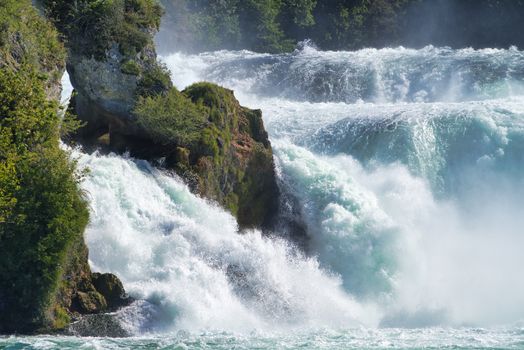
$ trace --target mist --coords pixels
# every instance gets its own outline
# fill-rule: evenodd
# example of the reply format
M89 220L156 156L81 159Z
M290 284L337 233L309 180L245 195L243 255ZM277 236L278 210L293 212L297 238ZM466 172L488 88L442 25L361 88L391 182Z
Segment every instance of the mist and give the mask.
M524 39L520 33L524 16L524 2L519 0L485 1L457 0L423 0L410 3L406 8L404 28L401 33L399 44L409 47L422 47L427 45L440 46L449 46L455 48L471 47L476 48L507 48L511 46L523 47Z
M210 80L232 88L245 106L261 106L274 149L280 183L285 192L293 194L307 235L304 252L319 261L320 267L340 277L345 291L363 305L376 305L381 327L490 326L519 322L524 311L524 280L519 277L524 258L522 254L524 211L520 202L524 195L521 117L524 113L520 97L524 91L520 87L523 58L519 50L427 48L421 49L368 49L350 52L325 52L305 44L302 49L286 55L277 55L224 51L193 55L176 53L162 58L173 73L175 84L181 88L195 81Z
M457 48L508 48L512 46L523 47L524 41L521 33L521 24L524 20L524 0L414 0L330 1L324 0L296 2L287 0L282 2L241 2L237 0L217 1L161 0L166 12L156 40L160 54L176 52L195 53L225 49L275 53L292 51L299 42L310 39L322 50L352 50L364 48L404 47L419 48L430 45Z

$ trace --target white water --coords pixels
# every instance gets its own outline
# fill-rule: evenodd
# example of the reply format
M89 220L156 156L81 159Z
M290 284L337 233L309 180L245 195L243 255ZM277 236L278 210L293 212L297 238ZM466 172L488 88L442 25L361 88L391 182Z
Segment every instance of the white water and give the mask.
M173 73L174 83L180 88L199 80L211 80L233 89L243 105L262 109L274 148L280 185L284 192L294 194L310 237L304 254L288 243L285 233L277 232L273 238L263 238L258 231L239 235L233 219L220 208L191 194L183 183L150 167L147 163L119 157L74 153L92 172L84 183L91 204L92 220L87 235L93 269L117 273L133 296L145 300L120 313L121 319L134 333L211 330L247 333L254 330L275 334L285 329L332 329L385 326L410 327L508 324L521 320L524 313L524 280L521 276L524 217L522 202L524 171L524 107L522 89L524 54L516 49L506 50L391 49L350 52L320 52L308 47L289 55L271 55L243 52L218 52L189 56L178 54L163 58Z
M181 181L150 167L147 163L114 156L87 155L75 153L81 165L92 170L84 186L92 207L91 224L86 236L93 270L112 271L121 277L126 288L134 297L148 301L123 312L123 317L133 332L214 329L231 331L274 330L290 327L357 326L364 322L371 325L377 322L373 312L356 303L340 286L340 280L321 271L315 259L304 258L281 240L264 238L256 231L239 235L234 219L220 208L193 195Z

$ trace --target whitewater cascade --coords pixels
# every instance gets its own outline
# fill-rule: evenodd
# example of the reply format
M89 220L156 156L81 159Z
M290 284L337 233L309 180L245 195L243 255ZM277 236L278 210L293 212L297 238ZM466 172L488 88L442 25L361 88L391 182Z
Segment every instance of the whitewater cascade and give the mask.
M131 332L221 330L239 332L309 328L349 328L363 326L489 325L519 321L524 311L524 279L519 277L524 258L520 251L524 243L524 207L521 199L524 194L524 53L514 48L507 50L454 50L443 48L362 50L354 52L322 52L306 44L292 53L277 55L224 51L194 55L174 54L163 58L178 89L201 80L213 81L234 90L242 105L262 109L275 154L281 191L292 194L308 232L305 250L298 249L282 231L265 238L257 230L239 235L233 218L214 204L193 195L179 179L150 166L147 162L111 155L72 153L90 172L83 184L93 213L86 235L93 270L116 272L132 295L142 300L118 315Z

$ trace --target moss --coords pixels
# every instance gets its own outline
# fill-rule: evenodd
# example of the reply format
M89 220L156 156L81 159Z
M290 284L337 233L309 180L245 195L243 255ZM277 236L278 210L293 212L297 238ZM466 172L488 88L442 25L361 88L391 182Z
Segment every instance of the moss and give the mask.
M98 273L92 273L92 283L96 290L102 297L105 301L108 308L115 309L118 307L126 305L130 302L128 297L121 282L116 275L109 273L102 274Z
M121 68L122 73L130 75L134 75L136 76L140 75L141 71L141 67L134 60L130 59L131 60L127 60L122 64L120 70Z
M232 192L231 192L226 195L226 196L224 200L226 208L235 216L237 216L239 211L239 198L237 194Z
M139 82L137 88L137 96L151 96L160 94L165 92L169 90L173 87L169 71L164 65L154 62L149 65L148 69L144 72L142 77Z
M70 324L71 320L71 319L66 309L62 307L57 305L54 310L54 318L52 326L52 328L56 330L60 330L64 329Z
M200 137L199 146L199 154L203 156L211 156L217 165L221 163L220 151L220 147L218 141L223 133L214 125L210 125L202 130Z
M48 15L67 38L70 47L76 53L101 60L105 59L106 51L116 42L125 56L131 57L142 51L145 47L152 44L152 39L148 32L158 29L163 11L156 0L109 0L105 1L93 0L80 0L72 2L68 0L43 0Z
M134 110L137 125L141 128L146 135L157 142L165 145L184 146L194 144L199 140L200 133L206 122L206 111L202 106L196 105L189 99L174 88L172 88L164 95L140 97Z
M57 33L53 26L40 16L32 6L30 0L3 0L0 4L0 68L19 70L23 64L33 67L46 82L47 88L58 83L61 76L61 72L65 66L65 51L58 38Z
M107 309L107 304L105 298L98 292L93 290L85 292L78 291L75 299L75 303L78 310L83 314L90 314L97 313L103 311Z

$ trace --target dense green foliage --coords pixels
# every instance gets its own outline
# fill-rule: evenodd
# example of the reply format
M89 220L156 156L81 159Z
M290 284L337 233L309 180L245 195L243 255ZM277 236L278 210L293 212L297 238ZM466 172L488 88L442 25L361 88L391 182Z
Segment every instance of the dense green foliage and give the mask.
M355 49L363 47L378 47L402 45L409 46L440 45L486 47L495 47L524 44L524 39L520 34L521 23L524 19L524 0L210 0L161 0L166 10L163 28L158 39L169 50L201 51L223 49L246 49L269 52L291 51L299 41L310 39L322 49Z
M0 3L0 67L14 69L18 69L23 64L31 65L37 69L47 81L48 86L57 83L60 77L60 72L64 67L64 63L65 53L62 45L58 40L54 28L41 18L35 10L24 0L2 0Z
M316 23L306 35L322 47L328 49L335 49L340 48L353 49L365 46L380 46L398 42L401 29L401 19L408 3L414 0L346 0L344 1L319 1L314 11Z
M87 56L93 56L98 59L104 59L106 50L114 43L118 44L121 52L127 56L132 56L141 51L151 41L149 31L158 29L163 11L156 0L44 0L44 4L48 14L53 20L62 33L67 37L70 47L75 51Z
M199 146L200 150L207 149L206 155L219 156L215 138L220 137L227 143L232 139L231 132L238 127L238 103L234 98L232 92L228 90L211 83L198 83L192 85L180 93L176 88L172 88L165 94L139 97L134 112L138 126L154 141L165 145L195 148Z
M399 32L397 17L404 11L408 0L250 0L202 1L198 0L161 0L166 9L165 30L161 34L160 41L171 42L180 48L195 51L205 50L246 48L259 51L279 52L292 50L297 41L310 38L325 48L343 47L350 48L359 46L363 43L378 42L387 38L394 38Z
M0 34L0 295L0 332L30 332L40 328L56 328L67 324L67 314L55 301L66 257L70 252L70 246L80 239L88 219L88 212L78 187L78 175L68 156L59 146L60 126L62 122L58 114L58 104L50 99L49 89L57 90L56 85L64 64L65 51L57 39L57 33L46 21L39 17L29 0L5 0L0 6L1 29Z
M200 133L206 122L206 110L201 106L195 104L187 97L173 87L167 94L161 95L142 97L138 100L135 112L137 123L146 133L151 138L165 145L171 144L173 145L188 146L198 141L200 137Z
M51 307L68 247L83 231L87 222L88 212L77 185L77 174L66 153L59 148L58 139L59 120L56 103L47 101L41 80L36 73L22 69L18 71L4 70L0 71L0 162L0 274L0 308L2 316L0 330L11 330L28 331L51 322L55 316L48 314Z
M146 137L148 148L139 142L138 156L147 155L149 149L153 154L148 157L159 158L159 153L166 159L165 166L175 169L197 192L220 203L236 216L241 227L261 227L272 213L278 195L275 182L271 148L264 128L260 111L247 109L239 105L232 91L210 83L202 82L191 85L181 92L173 88L168 93L140 98L134 111L137 123L141 130L141 142Z
M137 96L152 96L164 93L171 89L173 86L171 78L170 73L166 66L156 61L148 65L148 69L142 72L141 78L138 83L137 90L136 92Z

